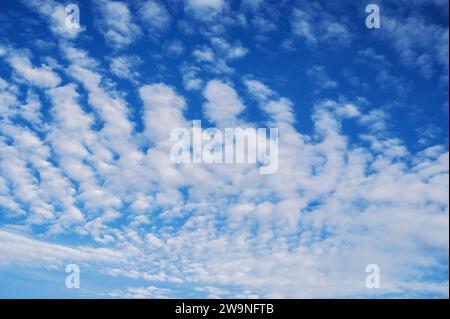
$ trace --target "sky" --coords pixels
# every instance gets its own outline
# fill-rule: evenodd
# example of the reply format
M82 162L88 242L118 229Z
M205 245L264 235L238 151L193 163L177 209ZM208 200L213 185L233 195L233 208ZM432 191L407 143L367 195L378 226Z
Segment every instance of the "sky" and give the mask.
M449 106L448 102L449 66L448 0L347 1L181 0L84 1L3 0L0 5L0 298L449 298ZM257 164L174 163L170 158L172 129L191 127L194 120L201 120L203 128L278 128L278 171L260 175ZM375 4L380 8L380 28L366 27L366 5ZM79 266L79 288L67 287L67 265ZM380 286L367 287L367 265L377 265ZM79 28L66 22L69 3L79 7Z

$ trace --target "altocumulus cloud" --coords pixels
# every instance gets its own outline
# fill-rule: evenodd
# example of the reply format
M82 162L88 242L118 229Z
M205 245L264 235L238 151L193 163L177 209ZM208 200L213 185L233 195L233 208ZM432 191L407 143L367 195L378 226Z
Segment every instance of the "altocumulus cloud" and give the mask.
M43 25L36 35L25 30L19 35L1 33L0 58L0 273L8 274L13 268L57 272L69 263L78 263L82 269L112 281L112 291L97 283L82 292L90 296L153 298L178 297L301 297L448 296L449 169L448 126L440 120L449 113L442 108L449 91L441 85L449 80L444 57L448 55L448 28L435 16L419 16L413 9L422 7L423 1L412 2L411 14L387 6L386 28L364 43L363 13L350 1L331 8L324 0L314 5L301 1L287 8L279 4L245 1L237 9L224 0L157 1L153 0L132 2L96 0L80 8L82 28L66 30L63 4L47 0L44 7L36 0L12 7L0 15L6 30L11 27L7 22L14 9L27 18L28 28ZM190 127L193 119L200 119L215 127L277 127L279 131L279 170L273 175L260 175L255 164L177 164L170 162L170 134L173 128ZM414 90L412 100L380 80L382 71L401 84L405 67L419 84L436 89L431 99ZM411 36L397 42L415 21L435 39L430 51ZM366 289L365 269L368 264L379 264L383 280L380 289ZM340 51L332 63L315 56L315 50L326 50L335 44ZM417 145L421 124L441 134ZM41 36L53 49L28 46L23 40ZM410 117L401 117L401 130L396 127L406 105L417 108ZM420 106L425 100L438 116L429 116ZM436 1L434 15L449 6ZM251 39L237 36L235 30L245 30ZM301 62L292 57L294 51L304 56ZM363 81L348 78L356 72ZM336 72L335 62L347 71ZM351 24L361 16L361 27ZM385 42L393 41L390 49L383 49ZM290 12L289 19L282 19L285 11ZM176 43L178 51L166 49Z

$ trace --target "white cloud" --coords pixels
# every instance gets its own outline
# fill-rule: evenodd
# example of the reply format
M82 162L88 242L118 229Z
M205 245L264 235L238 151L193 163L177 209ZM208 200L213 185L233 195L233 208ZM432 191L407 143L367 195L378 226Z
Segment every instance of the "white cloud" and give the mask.
M167 42L164 46L164 48L167 54L170 56L178 57L179 56L185 51L185 48L182 41L177 40Z
M133 17L126 3L118 1L114 1L96 0L95 3L98 7L97 8L100 19L98 22L98 26L104 37L107 45L118 49L126 47L133 43L141 34L141 30L138 25L133 22Z
M58 47L64 60L59 69L65 72L64 86L49 66L34 66L30 57L19 55L19 64L11 65L20 83L0 79L0 203L5 225L0 232L0 265L60 267L67 261L78 261L91 267L94 272L142 281L137 286L115 290L106 295L116 297L174 297L187 287L211 296L230 297L348 297L395 295L412 296L419 291L448 295L448 280L436 278L428 284L423 279L428 273L448 269L448 146L435 144L416 153L388 129L389 114L381 109L367 109L368 102L361 99L317 100L312 107L311 130L308 134L297 130L297 121L303 121L304 108L253 77L244 77L244 88L253 98L262 118L261 122L251 122L243 116L248 101L238 93L242 87L222 78L208 81L203 75L208 71L216 75L226 73L226 63L244 56L247 52L238 41L229 41L222 28L237 21L227 19L220 27L210 21L211 33L203 32L209 42L194 48L196 62L181 69L185 88L200 91L190 93L186 99L173 87L165 83L137 84L139 97L128 102L124 98L137 92L123 91L110 78L100 62L67 42L60 42ZM196 108L188 103L204 96L203 109L195 109L217 126L267 126L279 128L279 171L271 176L259 175L256 165L175 165L169 159L171 128L191 126L186 111ZM100 28L115 48L125 48L136 39L134 18L124 2L110 2L112 7L102 15L118 19L118 25L100 22ZM338 38L344 43L350 40L345 26L325 14L325 20L309 34L307 25L299 23L300 37L314 45ZM382 273L382 289L369 292L364 285L365 265L379 263ZM111 59L113 73L132 78L134 70L128 63L128 52ZM82 238L92 246L71 247L53 243L58 234ZM323 67L315 66L310 73L325 87L335 86ZM190 1L191 5L218 12L227 6L221 1ZM318 17L305 7L305 20L313 29ZM0 46L0 56L8 61L12 53ZM367 51L377 63L385 63L383 56ZM350 137L346 132L348 123L356 133ZM39 84L36 74L44 75L45 81ZM33 232L37 224L42 231L41 236ZM168 284L174 285L174 289L164 289ZM28 123L15 121L19 117Z
M154 287L156 286L148 286L146 287L131 287L123 291L115 291L106 293L107 296L115 298L124 298L131 299L129 298L138 299L146 299L150 298L155 299L165 299L169 298L173 293L173 291L169 289Z
M330 78L330 77L327 73L324 66L318 65L314 65L306 71L307 76L310 77L317 89L319 91L327 89L333 89L337 87L338 83Z
M250 92L252 94L258 99L262 101L266 101L275 94L272 90L262 83L258 81L251 79L246 79L244 82L247 88Z
M151 139L157 141L161 140L165 141L169 139L171 130L178 127L185 127L184 119L182 112L186 105L185 100L177 95L173 89L163 84L155 84L142 87L139 91L140 96L144 103L144 120L146 129L145 134Z
M314 136L304 136L292 128L293 104L254 78L247 86L274 123L284 128L280 140L280 165L278 173L270 177L264 177L247 168L233 168L222 166L209 169L199 166L174 168L167 160L168 153L165 144L170 128L187 125L182 113L187 103L164 83L143 86L139 92L145 108L144 116L146 136L158 144L147 153L148 167L134 167L141 174L157 167L158 175L146 181L157 181L159 185L155 195L141 187L139 194L128 200L139 214L130 219L129 228L150 223L155 216L144 214L151 208L164 207L160 221L167 223L178 218L186 218L186 223L175 232L170 228L155 233L130 229L112 229L105 225L112 218L105 215L99 219L90 219L79 231L89 233L102 243L108 244L112 238L120 239L120 245L129 255L113 255L107 265L116 265L115 256L129 266L122 271L110 271L111 275L140 278L155 282L185 282L203 287L218 286L246 287L246 296L277 297L348 297L369 294L362 279L366 264L377 262L383 271L383 287L378 293L414 292L418 289L443 292L448 283L437 282L425 287L410 277L421 272L417 267L440 267L439 254L431 253L427 246L439 251L448 250L448 153L445 147L433 148L415 156L416 163L408 163L410 155L400 141L372 135L370 148L350 144L341 132L341 118L364 118L355 104L321 101L316 104L313 119L317 130ZM204 93L212 109L204 109L207 115L218 122L235 121L244 106L231 85L217 81L210 81ZM46 245L39 253L18 254L2 246L2 260L53 265L60 254L79 254L79 260L85 260L81 247L67 253L63 248L51 246L52 254L41 254ZM67 120L81 116L71 124L72 130L87 134L90 121L71 100L54 104L62 108L60 116L67 115ZM131 288L112 293L116 296L141 297L159 295L158 288ZM177 188L181 185L189 186L190 202L185 204ZM216 230L217 218L224 219L226 227L219 234ZM4 242L14 243L20 240L0 232ZM223 296L235 296L226 290L214 293ZM40 249L36 243L25 240L26 245ZM222 109L224 105L234 105L234 110ZM164 291L164 296L172 296L174 291ZM111 185L103 185L110 190L116 189ZM79 200L90 200L81 195ZM63 88L69 93L73 88ZM63 117L57 121L64 124ZM222 201L225 195L229 202ZM258 225L256 232L252 225ZM97 256L105 255L96 251Z
M112 73L118 77L130 80L134 80L135 78L139 76L139 72L134 69L143 62L136 56L129 56L121 55L123 56L111 57L110 60L110 69Z
M164 4L158 1L154 0L148 0L140 3L139 6L139 13L142 20L145 23L146 27L151 28L150 33L154 34L155 32L164 30L168 28L171 22L171 17Z
M215 59L215 55L211 48L210 48L206 46L202 46L204 47L200 47L194 50L193 55L197 62L213 62Z
M236 43L233 45L229 44L225 39L217 37L215 37L211 39L211 41L212 45L218 50L221 55L222 56L227 60L234 60L243 58L248 52L248 50L243 47L240 43Z
M186 90L200 90L203 84L203 80L199 77L198 73L201 71L197 67L188 65L183 65L181 69L181 71L183 79L183 84Z
M344 23L338 20L339 15L333 15L327 12L321 4L311 4L306 2L301 4L303 6L293 9L290 22L293 35L296 37L300 38L309 46L314 47L319 44L338 45L348 45L352 38L352 36L348 26Z
M26 103L21 105L18 112L22 118L35 125L35 126L41 126L43 121L42 116L40 111L41 103L39 98L36 93L31 90L27 91Z
M39 266L44 265L50 268L60 268L65 267L64 263L71 262L98 263L119 263L124 256L119 252L104 248L95 249L88 247L70 247L48 243L29 238L21 234L0 230L0 237L2 244L0 247L0 264L27 264L30 266Z
M210 15L215 14L219 12L224 8L225 4L226 3L222 0L187 0L186 3L186 8L188 11L192 11L198 18L209 18Z
M168 138L173 127L190 127L184 115L188 103L173 88L163 83L141 86L139 95L143 103L143 133L135 132L126 103L114 88L105 86L108 81L96 62L83 51L63 47L70 63L66 73L82 86L83 90L72 84L46 90L51 112L44 139L34 132L2 119L0 130L11 142L0 139L0 206L15 218L23 218L25 225L39 224L47 230L46 237L63 232L88 237L108 248L107 253L80 247L70 249L2 232L1 259L4 264L13 263L49 267L61 265L56 260L76 259L88 263L94 252L99 259L92 260L119 269L120 262L128 265L121 271L112 271L108 274L164 283L185 283L203 287L220 286L247 287L243 296L280 297L347 297L369 295L362 279L366 264L377 263L382 268L385 285L377 293L412 293L418 289L443 292L449 283L439 280L425 287L416 278L426 269L444 267L441 256L448 248L448 152L445 146L429 148L420 153L412 153L401 140L382 132L387 118L381 110L365 112L356 102L326 100L317 102L313 109L314 132L309 135L300 133L294 128L296 104L254 78L244 78L244 85L267 116L267 125L280 128L278 172L271 176L258 175L255 166L220 165L216 166L193 165L179 166L170 163ZM252 126L239 116L245 109L243 100L230 83L212 79L202 92L205 98L204 115L219 126L237 125ZM347 122L354 120L361 130L358 143L351 142L342 131ZM0 82L0 89L19 100L13 86ZM144 289L135 293L126 290L116 292L137 296L152 295ZM232 289L210 294L233 296ZM218 219L224 224L221 232L217 232ZM83 108L80 103L85 96L88 107ZM114 223L118 218L126 221L120 226ZM156 222L163 226L150 229ZM32 112L41 112L36 105ZM174 228L180 220L184 223Z
M48 88L57 86L61 81L60 77L56 73L52 71L50 67L44 64L39 67L35 67L31 64L30 57L24 52L14 50L10 50L10 51L6 58L7 61L17 74L20 78L32 85L42 88Z
M70 28L66 26L67 13L66 12L66 7L59 3L55 1L51 0L27 0L22 2L28 7L37 12L42 16L48 18L51 31L56 35L64 39L74 39L85 29L82 25L78 28ZM83 12L80 12L80 16L83 16Z
M236 122L237 116L244 110L244 106L234 89L230 85L216 80L213 80L208 82L204 90L204 95L207 101L204 106L205 113L208 118L219 126L224 127L229 127L226 125L231 125Z
M447 27L434 23L428 21L419 16L414 15L414 12L409 13L406 17L393 16L389 10L383 19L383 30L380 36L389 39L389 43L393 46L397 53L401 63L418 69L425 77L429 79L437 73L441 76L446 77L448 83L448 49L449 45L448 34L448 25Z

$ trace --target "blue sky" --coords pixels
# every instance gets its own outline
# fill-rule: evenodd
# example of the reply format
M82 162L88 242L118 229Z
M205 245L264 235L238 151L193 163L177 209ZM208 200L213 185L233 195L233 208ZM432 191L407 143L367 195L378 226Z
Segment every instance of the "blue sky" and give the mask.
M351 1L177 0L94 1L5 1L0 4L0 298L186 298L313 298L448 297L449 184L448 179L448 0ZM173 128L188 127L197 119L205 127L275 127L279 129L279 170L273 175L261 175L253 164L175 164L170 161L170 133ZM65 266L76 263L80 268L80 289L65 288ZM367 29L365 7L372 2L380 7L381 28ZM367 289L365 267L371 263L380 266L380 288ZM80 9L80 29L67 28L65 8L71 2Z

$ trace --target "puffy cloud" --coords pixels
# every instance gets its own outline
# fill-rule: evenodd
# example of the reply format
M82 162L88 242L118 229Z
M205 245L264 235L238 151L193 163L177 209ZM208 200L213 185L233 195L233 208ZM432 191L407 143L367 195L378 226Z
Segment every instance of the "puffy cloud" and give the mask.
M127 80L132 80L139 76L139 72L134 70L138 65L142 63L139 57L133 56L118 56L110 58L110 69L113 74L120 78L129 79Z
M197 18L206 19L219 12L225 7L225 1L221 0L187 0L186 3L186 10L194 13Z
M415 15L413 11L405 17L394 15L394 13L387 9L387 13L383 18L383 29L380 35L391 40L389 41L396 51L401 62L405 65L417 68L425 77L429 79L437 73L448 81L448 49L449 45L448 34L448 26L437 24L439 23L431 23L420 16Z
M318 65L314 65L306 71L307 76L310 77L313 82L314 80L314 84L318 89L318 91L326 89L333 89L337 87L338 83L330 78L328 74L326 72L324 66Z
M192 54L198 66L205 70L214 74L233 73L234 69L229 66L228 62L241 59L247 55L249 51L238 42L231 44L221 37L211 37L209 40L212 46L204 45L197 46L194 50Z
M261 107L275 122L279 124L285 122L291 124L294 122L293 110L292 109L293 106L291 101L285 98L281 98L277 99L277 94L265 85L257 80L251 79L245 79L244 82L250 94L260 103Z
M165 44L164 49L169 56L176 57L177 57L184 53L185 47L181 41L177 40L172 40L174 41L169 41L169 42Z
M259 80L265 72L258 69L258 76L242 76L226 65L245 56L248 50L224 31L241 18L227 16L227 3L220 1L187 1L185 10L205 15L205 20L191 28L201 32L193 47L193 61L183 62L180 79L189 93L184 96L172 77L177 71L141 75L133 80L136 92L111 79L110 74L129 79L137 75L130 59L136 52L114 53L98 59L64 39L58 43L62 61L43 60L47 65L35 66L32 58L0 45L0 57L9 63L0 81L0 204L2 215L0 235L0 266L58 268L69 261L78 262L98 274L123 277L138 283L108 292L90 290L95 296L144 297L208 296L213 297L350 297L448 295L448 146L434 143L420 150L403 141L390 127L391 114L386 107L371 108L368 100L360 97L319 98L310 104L306 99L300 104L294 99L297 95L275 77L265 83ZM279 167L275 175L260 175L256 164L175 164L170 161L170 133L173 128L188 127L193 116L206 117L213 126L274 127L279 129ZM316 4L295 9L304 20L291 21L295 36L314 46L338 39L342 45L351 40L345 22L312 9L323 7ZM126 49L139 35L138 27L126 3L98 1L96 7L100 16L99 27L114 49ZM373 262L381 267L382 287L370 291L364 286L365 267ZM387 57L369 49L356 54L365 64L369 59L394 77L393 66ZM136 2L135 9L146 3L149 15L179 8L172 2ZM310 71L326 88L332 81L317 61ZM179 44L180 39L158 43L168 55L155 57L161 65L178 61L168 53L169 43ZM257 1L246 1L247 12L265 12L260 16L273 19ZM64 73L64 85L50 66ZM149 22L164 29L162 19ZM424 67L431 62L426 56L419 61ZM39 85L37 75L43 75L46 85ZM57 244L62 237L73 245ZM14 53L20 63L10 63ZM311 127L305 131L304 121L311 122ZM288 91L291 96L281 96L281 91Z
M50 67L44 64L39 67L34 67L31 63L29 55L24 52L22 52L15 50L10 50L10 51L6 58L7 61L17 74L20 78L32 85L42 88L48 88L57 86L61 81L60 77L52 71Z
M31 0L29 1L21 1L28 7L37 12L48 19L49 25L52 32L63 39L75 39L80 33L80 32L84 31L84 27L81 24L78 28L74 27L68 27L66 24L67 17L66 6L63 6L62 4L52 0L49 1L45 0ZM80 17L82 14L80 11Z
M181 69L183 81L183 84L186 90L200 90L203 84L203 80L197 75L200 71L200 69L194 66L188 65L183 65Z
M215 47L226 60L233 60L243 58L248 52L248 50L243 47L238 43L237 43L233 45L229 44L226 40L222 38L215 37L211 39L211 44Z
M312 47L321 44L344 45L348 45L352 39L352 35L346 23L338 20L339 15L335 15L328 13L322 4L313 4L302 2L302 5L293 10L290 22L293 36L302 39L305 43Z
M138 299L143 299L154 298L158 299L169 298L174 293L171 289L160 288L153 286L149 286L145 287L132 287L128 288L124 291L115 291L104 294L114 298L124 298L131 299L129 298Z
M166 84L152 84L141 87L139 93L144 105L144 136L156 144L148 150L143 166L127 167L147 176L157 188L127 188L124 192L113 183L103 184L86 176L79 182L85 184L78 199L91 209L97 201L113 208L115 204L102 196L112 190L135 212L121 230L107 225L121 215L107 210L76 228L82 234L89 234L105 245L115 243L129 254L108 256L108 266L119 264L115 256L128 266L123 270L104 270L112 275L147 280L201 286L247 287L246 296L275 297L313 297L334 296L347 297L369 295L362 279L366 264L377 263L381 267L385 284L378 294L414 293L419 290L445 294L446 281L423 286L419 280L413 280L424 268L431 269L443 267L440 256L448 247L448 153L446 147L433 147L412 157L401 141L375 133L361 137L366 146L350 143L342 132L342 120L352 118L365 123L371 115L363 113L355 104L326 100L315 103L313 120L317 128L313 136L302 135L293 128L294 104L256 79L245 79L245 85L272 122L284 130L279 142L280 154L279 172L271 176L258 175L251 167L209 167L192 165L177 167L168 161L168 138L171 128L187 126L187 122L183 115L187 102ZM93 142L102 137L90 137L92 119L83 112L76 102L77 95L73 85L50 90L61 135L65 126L71 127L72 142L80 141L91 149L95 149ZM240 98L230 84L214 80L207 83L204 94L208 104L204 113L219 125L235 121L244 108ZM5 250L2 258L7 262L29 260L35 264L54 265L56 257L39 257L34 253L20 254ZM159 295L158 288L130 288L112 292L115 296L143 297ZM35 250L42 245L3 231L4 242L14 243L22 241ZM39 141L28 136L16 145L16 152L25 152L24 148L39 149ZM66 248L50 246L54 253L73 254L84 261L85 247L80 247L66 252ZM69 211L56 225L82 221L77 211ZM209 293L225 297L236 296L229 289ZM82 148L72 153L69 158L90 156ZM153 225L155 220L165 226L143 231L143 225ZM92 165L86 168L106 178L99 166ZM182 188L188 188L189 204L183 200ZM224 223L221 233L215 227L219 219ZM125 180L126 170L113 172ZM164 291L164 296L175 296L175 291ZM8 198L8 189L3 182L3 194ZM65 152L72 152L72 146L60 148ZM174 227L180 218L186 221ZM60 166L68 173L71 167ZM100 258L105 254L95 251ZM101 90L96 86L90 90Z
M186 105L185 100L177 95L173 89L163 84L155 84L142 87L139 91L141 99L143 100L145 108L144 115L144 120L146 129L145 134L150 138L156 141L162 140L166 140L170 137L170 133L173 128L181 127L185 127L184 119L182 112Z
M152 0L148 0L140 3L139 6L139 13L142 20L149 29L151 33L167 29L171 22L171 17L164 4L158 1Z
M139 26L133 22L133 17L126 3L118 1L113 1L97 0L94 4L98 6L97 8L100 18L98 22L98 26L104 37L107 45L118 49L126 47L133 43L141 34L141 30Z
M207 101L204 106L206 116L212 121L222 127L226 127L227 125L231 125L236 122L237 117L244 109L244 105L233 88L227 84L217 80L213 80L208 82L204 90L204 95Z

